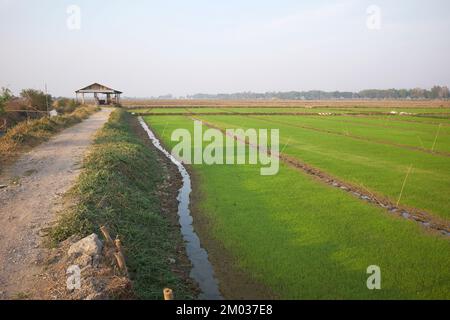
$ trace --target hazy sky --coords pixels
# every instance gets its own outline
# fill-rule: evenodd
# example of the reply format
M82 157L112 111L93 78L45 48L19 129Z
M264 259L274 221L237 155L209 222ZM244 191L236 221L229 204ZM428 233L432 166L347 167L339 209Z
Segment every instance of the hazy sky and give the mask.
M446 0L359 0L327 1L201 0L177 1L111 0L0 0L0 86L7 86L15 92L24 87L43 88L44 81L53 95L72 96L74 90L94 82L99 82L123 91L126 96L154 96L169 93L181 95L203 92L208 93L250 91L258 92L319 89L328 90L358 90L368 88L430 87L434 84L450 85L450 1ZM380 29L368 28L367 21L370 16L366 9L375 4L381 11ZM77 5L81 11L80 30L76 29L76 16L66 13L69 5Z

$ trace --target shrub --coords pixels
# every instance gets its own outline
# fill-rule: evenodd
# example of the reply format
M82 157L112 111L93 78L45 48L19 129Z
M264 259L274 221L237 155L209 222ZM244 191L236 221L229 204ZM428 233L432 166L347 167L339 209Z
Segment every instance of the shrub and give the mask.
M24 89L26 90L22 90L21 94L20 94L23 99L25 99L27 107L31 109L42 111L47 111L48 107L52 105L52 100L53 102L51 95L45 93L41 91L32 89Z
M85 107L83 108L79 108L71 114L58 116L53 118L42 118L29 121L24 121L8 130L6 134L0 138L0 162L8 160L12 158L21 150L25 148L34 146L47 139L56 132L64 128L79 122L86 118L95 111L99 109L95 107Z
M82 105L73 99L63 98L61 98L56 101L56 111L60 114L65 114L74 112L75 110L81 106Z
M3 112L4 113L5 104L13 97L11 92L10 90L6 88L2 88L0 94L0 116Z

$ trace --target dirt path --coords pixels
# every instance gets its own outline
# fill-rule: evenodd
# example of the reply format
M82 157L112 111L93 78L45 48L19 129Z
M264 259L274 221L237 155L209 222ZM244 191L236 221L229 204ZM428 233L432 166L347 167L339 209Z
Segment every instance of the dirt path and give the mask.
M44 256L45 251L41 244L43 229L49 225L55 219L56 213L61 206L61 197L71 186L80 173L80 164L97 130L101 128L108 118L112 110L104 109L84 121L63 131L48 141L35 148L23 156L13 165L6 169L0 177L0 183L9 186L0 190L0 299L5 299L22 297L39 298L36 294L36 285L41 269L40 263Z

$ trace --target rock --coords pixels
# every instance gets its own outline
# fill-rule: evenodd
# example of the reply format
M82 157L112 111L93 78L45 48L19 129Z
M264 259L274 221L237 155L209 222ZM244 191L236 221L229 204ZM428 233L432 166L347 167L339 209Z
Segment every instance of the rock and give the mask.
M7 185L0 185L0 189L8 188L7 187Z
M85 238L70 246L67 254L71 257L78 257L84 255L88 256L93 257L97 255L100 255L103 247L102 243L96 234L93 234Z
M402 215L404 218L408 219L412 216L407 212L403 212Z
M80 266L78 267L83 268L91 265L93 261L93 257L90 256L85 254L83 254L74 260L74 264Z
M100 264L101 256L99 255L95 255L92 260L92 266L96 268L98 268Z

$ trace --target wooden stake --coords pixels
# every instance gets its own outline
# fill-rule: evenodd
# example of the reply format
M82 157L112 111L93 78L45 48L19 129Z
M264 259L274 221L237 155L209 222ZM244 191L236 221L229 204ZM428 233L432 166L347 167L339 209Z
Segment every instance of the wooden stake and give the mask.
M173 290L169 289L170 288L165 288L163 291L164 296L164 300L168 301L173 300L174 300Z
M116 252L118 253L114 253L114 255L115 257L120 270L124 272L127 276L128 274L128 272L125 261L123 254L120 252Z
M112 239L106 226L102 226L100 229L108 245L113 246L114 244L114 243Z
M117 238L114 242L116 246L116 247L120 253L121 251L122 253L122 247L121 242L119 238Z
M117 249L117 253L113 253L116 258L119 268L127 275L128 275L128 271L126 265L125 259L123 254L121 242L119 238L117 238L114 242Z
M400 194L398 198L397 204L396 205L398 206L402 197L403 192L408 178L411 172L413 165L411 164L409 168L406 176L403 183Z
M442 126L442 123L440 124L439 125L435 138L431 151L434 152L434 151L436 144L439 134L440 130Z

